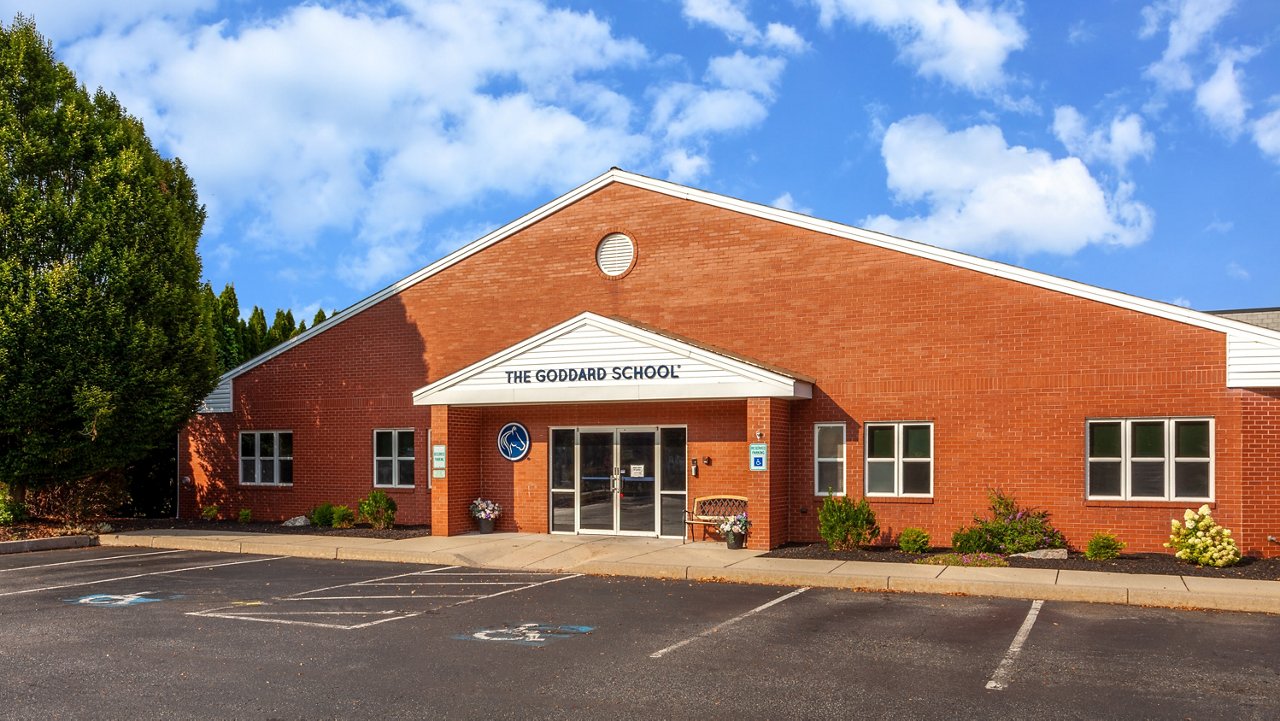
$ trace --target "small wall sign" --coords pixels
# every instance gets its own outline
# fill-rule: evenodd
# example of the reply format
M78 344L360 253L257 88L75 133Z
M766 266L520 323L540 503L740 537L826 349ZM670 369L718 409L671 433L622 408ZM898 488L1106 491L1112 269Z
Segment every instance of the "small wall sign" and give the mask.
M446 445L433 445L432 450L432 465L433 469L446 469Z
M528 430L521 424L514 421L503 426L500 430L497 437L497 444L500 454L506 459L513 462L521 460L528 455L530 447L530 436Z
M767 443L751 443L749 446L749 471L763 471L767 470Z

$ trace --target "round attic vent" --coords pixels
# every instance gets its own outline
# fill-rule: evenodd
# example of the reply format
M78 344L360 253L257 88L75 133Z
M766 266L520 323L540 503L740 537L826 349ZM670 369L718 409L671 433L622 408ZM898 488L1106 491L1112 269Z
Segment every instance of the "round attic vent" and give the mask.
M632 239L622 233L613 233L601 240L597 248L596 255L597 264L601 271L608 276L615 277L623 275L631 267L635 257L635 247Z

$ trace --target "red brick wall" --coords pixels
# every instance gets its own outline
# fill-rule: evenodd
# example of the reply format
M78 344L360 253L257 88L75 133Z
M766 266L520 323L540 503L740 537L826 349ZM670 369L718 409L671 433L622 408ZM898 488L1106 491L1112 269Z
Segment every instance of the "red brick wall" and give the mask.
M236 379L234 417L202 416L193 423L192 438L243 428L295 429L295 490L239 490L244 503L286 514L315 502L363 495L370 488L372 427L430 424L427 410L411 407L410 392L585 310L627 318L818 378L813 400L792 403L786 461L790 483L786 504L771 504L770 517L785 505L787 538L804 540L816 537L816 500L812 492L812 423L840 419L848 422L848 486L855 495L862 486L862 425L869 421L929 420L935 424L935 497L928 503L876 501L883 527L895 533L906 525L922 525L939 541L984 506L987 489L997 486L1049 511L1077 546L1096 530L1115 531L1135 550L1159 550L1170 517L1179 516L1185 504L1087 503L1084 499L1084 425L1087 417L1210 416L1216 418L1216 510L1222 522L1238 528L1256 501L1242 499L1241 398L1225 386L1225 343L1221 334L919 258L620 185L611 185ZM520 503L503 523L531 529L546 523L545 456L522 462L540 470L521 481L491 477ZM638 245L636 267L621 279L604 278L593 263L596 243L614 230L628 232ZM580 411L604 424L661 416L663 422L700 424L701 403L660 411L612 404ZM234 493L234 465L207 444L196 463L199 494ZM710 455L746 454L746 408L739 402L724 446ZM724 482L721 492L746 491L747 477L712 466L703 482ZM428 497L423 483L402 502L402 517L425 519ZM486 411L480 444L486 446L494 412ZM532 421L529 429L545 444L544 421ZM487 474L497 457L485 451L480 455ZM184 514L196 506L191 494L184 494ZM1274 439L1274 431L1258 430L1253 437ZM418 473L425 483L427 463L419 461ZM425 433L418 452L426 459Z
M1244 519L1236 540L1246 553L1262 552L1268 555L1280 555L1280 544L1267 540L1268 536L1280 538L1280 388L1261 391L1238 391L1242 401L1243 415L1241 439L1242 476L1241 515Z

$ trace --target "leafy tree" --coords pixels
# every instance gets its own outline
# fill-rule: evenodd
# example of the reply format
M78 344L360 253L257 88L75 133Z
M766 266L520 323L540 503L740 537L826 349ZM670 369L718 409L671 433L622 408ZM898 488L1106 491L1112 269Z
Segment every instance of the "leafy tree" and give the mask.
M239 302L233 285L227 284L217 298L219 311L217 326L219 354L223 373L239 365L248 359L244 344L244 329L240 314Z
M31 20L19 15L8 28L0 27L0 288L0 479L20 495L28 488L69 481L84 484L115 473L176 432L216 382L218 361L214 341L214 319L200 282L201 267L196 248L206 214L182 162L161 157L148 141L142 123L128 114L114 96L100 89L91 96L54 54Z

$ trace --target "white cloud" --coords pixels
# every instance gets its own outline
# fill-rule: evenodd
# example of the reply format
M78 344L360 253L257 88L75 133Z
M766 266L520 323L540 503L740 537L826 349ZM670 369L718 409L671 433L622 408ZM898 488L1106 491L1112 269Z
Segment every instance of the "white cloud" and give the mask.
M1083 19L1069 25L1067 37L1068 42L1073 45L1078 45L1090 42L1096 38L1096 33Z
M20 13L32 17L41 33L57 42L68 42L86 35L96 34L105 30L117 30L130 27L144 20L184 20L216 6L219 0L131 0L127 2L72 0L42 0L34 4L28 0L0 0L0 18L6 23Z
M1226 221L1216 218L1205 226L1204 231L1217 234L1225 234L1230 232L1234 227L1233 221Z
M1170 19L1167 26L1169 41L1160 59L1146 68L1145 75L1156 82L1161 88L1169 90L1190 90L1194 85L1187 58L1193 56L1221 21L1234 8L1235 0L1163 0L1143 8L1144 25L1140 32L1140 37L1150 37L1157 33L1165 20Z
M812 209L808 207L797 204L790 191L782 193L769 204L775 207L781 209L795 212L806 215L812 215Z
M748 46L762 46L789 52L800 52L808 46L794 27L775 22L769 23L764 32L748 18L743 0L683 0L682 11L685 18L692 22L708 25L721 31L734 42Z
M1246 281L1252 277L1250 273L1245 267L1234 261L1230 261L1226 267L1226 274L1230 277L1234 279Z
M952 85L985 95L1002 88L1007 84L1004 66L1009 54L1022 48L1028 37L1015 12L1007 9L995 9L985 4L963 8L954 0L914 0L910 2L895 0L812 0L819 8L821 24L828 26L841 19L872 27L892 37L897 44L903 60L913 65L921 76L938 78Z
M1247 61L1254 52L1246 49L1229 52L1220 61L1214 74L1196 89L1195 106L1201 111L1214 127L1233 139L1237 138L1244 128L1249 105L1241 90L1241 74L1235 63Z
M1180 306L1186 308L1191 308L1192 306L1191 301L1185 297L1179 296L1170 301L1174 305Z
M764 56L749 56L738 50L734 55L712 58L708 65L707 78L726 88L747 91L763 98L772 98L781 74L786 66L786 61L780 58Z
M1150 236L1155 219L1151 209L1133 198L1134 185L1124 182L1108 194L1078 158L1055 159L1046 151L1007 145L1000 128L984 124L951 133L931 116L913 116L890 125L882 145L889 186L900 201L925 203L927 215L898 219L883 215L865 218L863 225L875 230L971 252L1025 255L1041 252L1071 254L1090 244L1127 246L1143 242Z
M1255 144L1274 161L1280 162L1280 110L1275 110L1254 122L1252 126L1252 133Z
M734 55L714 57L709 61L706 76L707 85L675 82L656 91L650 126L654 133L661 134L668 140L677 143L687 139L704 137L709 134L739 131L757 125L767 117L769 104L775 96L775 89L786 63L783 59L764 56L749 56L738 50Z
M1072 106L1063 106L1055 109L1053 128L1054 134L1069 152L1089 163L1101 160L1109 163L1123 174L1129 161L1137 156L1149 160L1154 151L1155 143L1153 135L1143 129L1143 120L1138 114L1117 115L1106 128L1089 129L1085 118Z
M710 168L710 162L705 156L690 154L686 149L676 148L667 152L663 158L663 163L668 169L668 179L677 183L690 183L704 175Z

